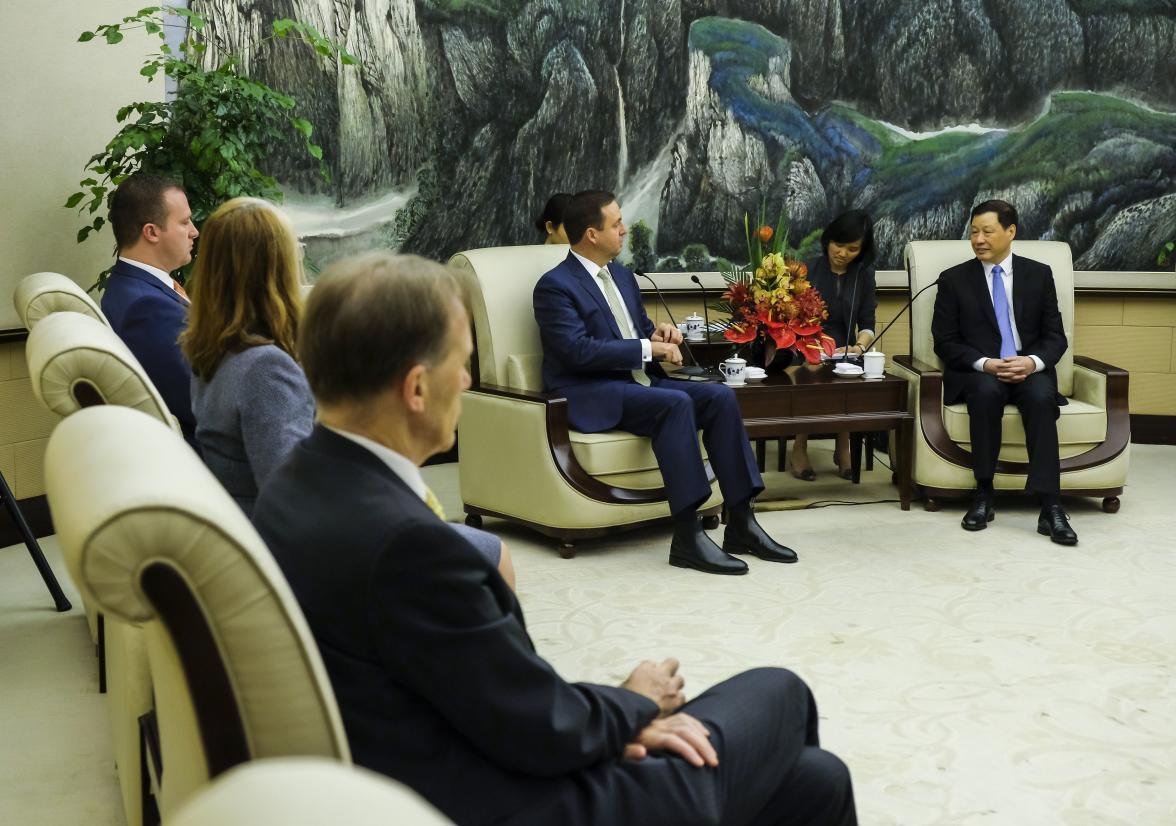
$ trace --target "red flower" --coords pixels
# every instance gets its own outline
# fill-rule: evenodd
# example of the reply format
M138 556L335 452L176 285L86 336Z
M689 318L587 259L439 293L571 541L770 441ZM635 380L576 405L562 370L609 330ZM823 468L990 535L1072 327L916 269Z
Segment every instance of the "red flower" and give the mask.
M763 225L758 229L757 234L760 241L765 244L771 241L774 233L772 227L767 225Z
M794 331L790 329L787 325L772 325L768 327L768 333L779 349L786 349L792 347L797 341L797 337Z
M742 344L753 341L757 335L757 325L750 323L733 323L724 331L724 337L733 343Z

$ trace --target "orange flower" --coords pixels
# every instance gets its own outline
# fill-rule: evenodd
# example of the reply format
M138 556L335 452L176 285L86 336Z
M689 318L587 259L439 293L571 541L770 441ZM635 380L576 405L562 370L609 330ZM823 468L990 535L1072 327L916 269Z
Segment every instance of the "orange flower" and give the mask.
M770 242L773 236L774 232L771 226L763 225L757 230L757 236L762 243L766 243Z

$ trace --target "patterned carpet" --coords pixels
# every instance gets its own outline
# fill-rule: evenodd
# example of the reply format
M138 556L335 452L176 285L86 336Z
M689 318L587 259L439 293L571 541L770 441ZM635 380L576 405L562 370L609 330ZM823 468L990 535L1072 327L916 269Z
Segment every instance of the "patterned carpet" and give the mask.
M584 545L575 560L561 560L541 537L494 521L485 526L502 534L514 552L522 604L538 648L567 678L619 683L639 659L680 658L689 694L754 665L781 665L796 671L812 685L821 711L823 744L845 759L854 775L861 823L879 826L985 823L1013 826L1171 826L1176 823L1176 523L1171 511L1176 447L1137 447L1121 512L1103 515L1096 500L1066 500L1081 545L1067 550L1036 534L1036 508L1027 501L1001 500L991 529L971 535L958 528L963 506L932 513L880 504L760 512L762 525L801 554L800 564L788 566L750 560L751 574L743 577L710 576L667 566L668 532L657 528ZM857 488L834 478L831 456L812 450L820 480L809 485L782 474L767 474L768 497L806 496L791 508L819 499L893 499L888 470L879 467ZM451 514L461 512L452 467L428 468Z
M810 683L821 707L823 743L846 761L853 773L861 823L871 826L977 824L1011 826L1173 826L1176 822L1176 531L1175 447L1137 446L1121 513L1106 516L1090 501L1067 501L1082 544L1070 550L1035 534L1035 509L1027 503L1001 500L991 529L968 535L957 527L962 508L903 512L894 503L788 510L828 499L893 499L888 470L879 467L857 488L834 478L827 442L810 449L820 479L811 485L770 473L760 522L801 554L799 565L773 565L752 559L748 577L714 577L667 566L668 532L654 528L583 546L575 560L560 560L549 542L519 528L488 521L510 544L518 572L520 595L537 647L567 678L618 683L640 659L680 658L690 694L753 665L790 667ZM0 551L0 823L122 824L104 707L82 612L56 615L22 547ZM426 476L451 514L460 514L456 466L426 467ZM65 571L52 538L45 549L59 575Z

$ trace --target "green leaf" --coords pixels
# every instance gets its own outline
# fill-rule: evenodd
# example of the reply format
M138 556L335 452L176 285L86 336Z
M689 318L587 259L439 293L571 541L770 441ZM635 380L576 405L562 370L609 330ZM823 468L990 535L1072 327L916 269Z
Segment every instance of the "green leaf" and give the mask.
M274 21L272 25L273 32L279 36L284 37L290 30L296 26L296 22L287 18L282 18Z
M139 70L139 74L152 80L160 67L156 64L146 64Z
M96 186L98 182L93 178L86 178L81 181L79 185L82 186Z
M83 243L93 230L93 226L85 226L80 229L77 234L77 243Z
M95 38L95 32L91 31L83 31L76 42L89 42Z
M108 44L114 45L120 42L124 39L124 36L117 26L108 27L105 33L105 38Z
M307 148L308 153L317 160L322 160L323 151L321 147L315 144L308 143Z
M307 120L300 118L291 118L291 124L308 139L311 137L313 130L313 125Z
M349 53L344 51L340 51L339 55L341 63L345 65L358 65L359 63L358 59Z
M65 208L71 208L75 207L80 203L84 196L84 192L76 192L67 199L64 205Z

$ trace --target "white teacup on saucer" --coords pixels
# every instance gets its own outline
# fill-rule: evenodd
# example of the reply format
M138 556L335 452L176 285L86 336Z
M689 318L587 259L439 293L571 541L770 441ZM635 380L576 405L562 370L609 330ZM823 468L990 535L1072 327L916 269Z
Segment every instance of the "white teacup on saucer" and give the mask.
M766 371L762 368L752 366L748 366L745 370L745 377L748 382L761 381L766 378Z
M833 370L834 373L840 376L850 377L855 376L861 376L864 372L862 367L848 362L841 361L837 363Z

